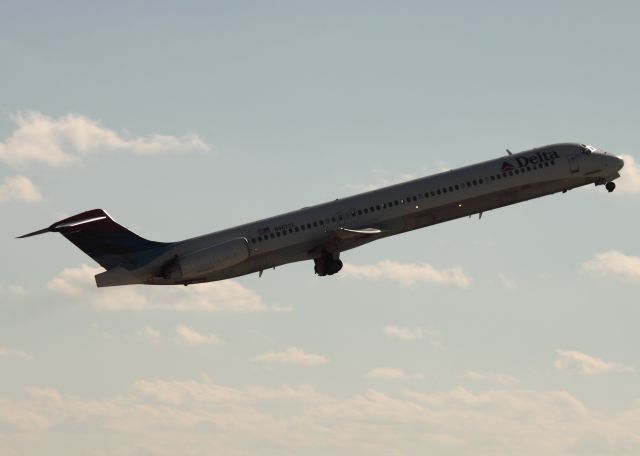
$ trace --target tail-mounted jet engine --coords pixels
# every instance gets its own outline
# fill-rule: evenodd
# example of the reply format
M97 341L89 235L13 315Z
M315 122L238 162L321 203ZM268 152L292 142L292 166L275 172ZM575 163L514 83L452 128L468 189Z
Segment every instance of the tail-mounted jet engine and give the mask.
M246 238L239 238L226 242L182 256L178 255L164 265L159 275L169 280L187 280L200 277L206 274L222 270L238 264L246 260L249 256L249 250L248 243Z

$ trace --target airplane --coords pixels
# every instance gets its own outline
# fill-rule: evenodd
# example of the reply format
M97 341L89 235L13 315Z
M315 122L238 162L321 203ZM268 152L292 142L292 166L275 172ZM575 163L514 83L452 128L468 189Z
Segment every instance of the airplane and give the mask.
M48 232L59 232L103 267L106 271L95 275L96 286L101 287L134 284L165 285L185 285L222 280L257 272L298 261L313 260L315 273L319 276L329 276L341 271L340 253L383 238L467 216L481 215L486 211L590 184L603 185L611 193L615 188L615 182L624 164L622 159L589 145L574 143L558 143L513 154L507 149L508 155L491 160L359 194L178 242L157 242L144 239L117 223L102 209L90 210L59 221L44 229L20 236L24 238Z

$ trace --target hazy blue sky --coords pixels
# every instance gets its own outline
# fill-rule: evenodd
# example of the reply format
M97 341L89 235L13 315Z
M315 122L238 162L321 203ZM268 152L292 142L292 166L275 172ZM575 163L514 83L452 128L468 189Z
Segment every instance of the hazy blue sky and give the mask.
M638 129L640 118L640 7L634 2L60 2L0 1L0 343L0 454L449 455L640 455L640 283ZM234 280L190 287L126 287L96 290L91 278L100 268L58 234L16 241L15 237L81 211L99 207L144 237L159 241L177 240L430 173L558 141L582 141L624 157L627 164L615 194L592 186L388 239L342 254L346 270L333 277L317 278L309 261Z

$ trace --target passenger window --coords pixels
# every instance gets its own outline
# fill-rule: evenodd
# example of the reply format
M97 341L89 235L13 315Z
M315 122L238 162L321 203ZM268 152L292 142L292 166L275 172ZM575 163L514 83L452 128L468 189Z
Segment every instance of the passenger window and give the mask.
M297 226L294 228L296 232L299 232L299 227Z
M358 215L363 215L363 214L362 210L358 210Z
M447 193L447 189L445 188L442 189L443 194L446 194Z
M458 184L455 185L455 190L459 190L460 188Z

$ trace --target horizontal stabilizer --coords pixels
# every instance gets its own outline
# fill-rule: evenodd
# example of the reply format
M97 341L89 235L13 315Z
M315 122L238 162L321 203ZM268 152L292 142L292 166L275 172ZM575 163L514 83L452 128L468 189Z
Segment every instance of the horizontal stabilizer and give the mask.
M40 230L26 234L22 235L17 237L17 239L25 238L50 232L53 231L49 228L45 228Z

